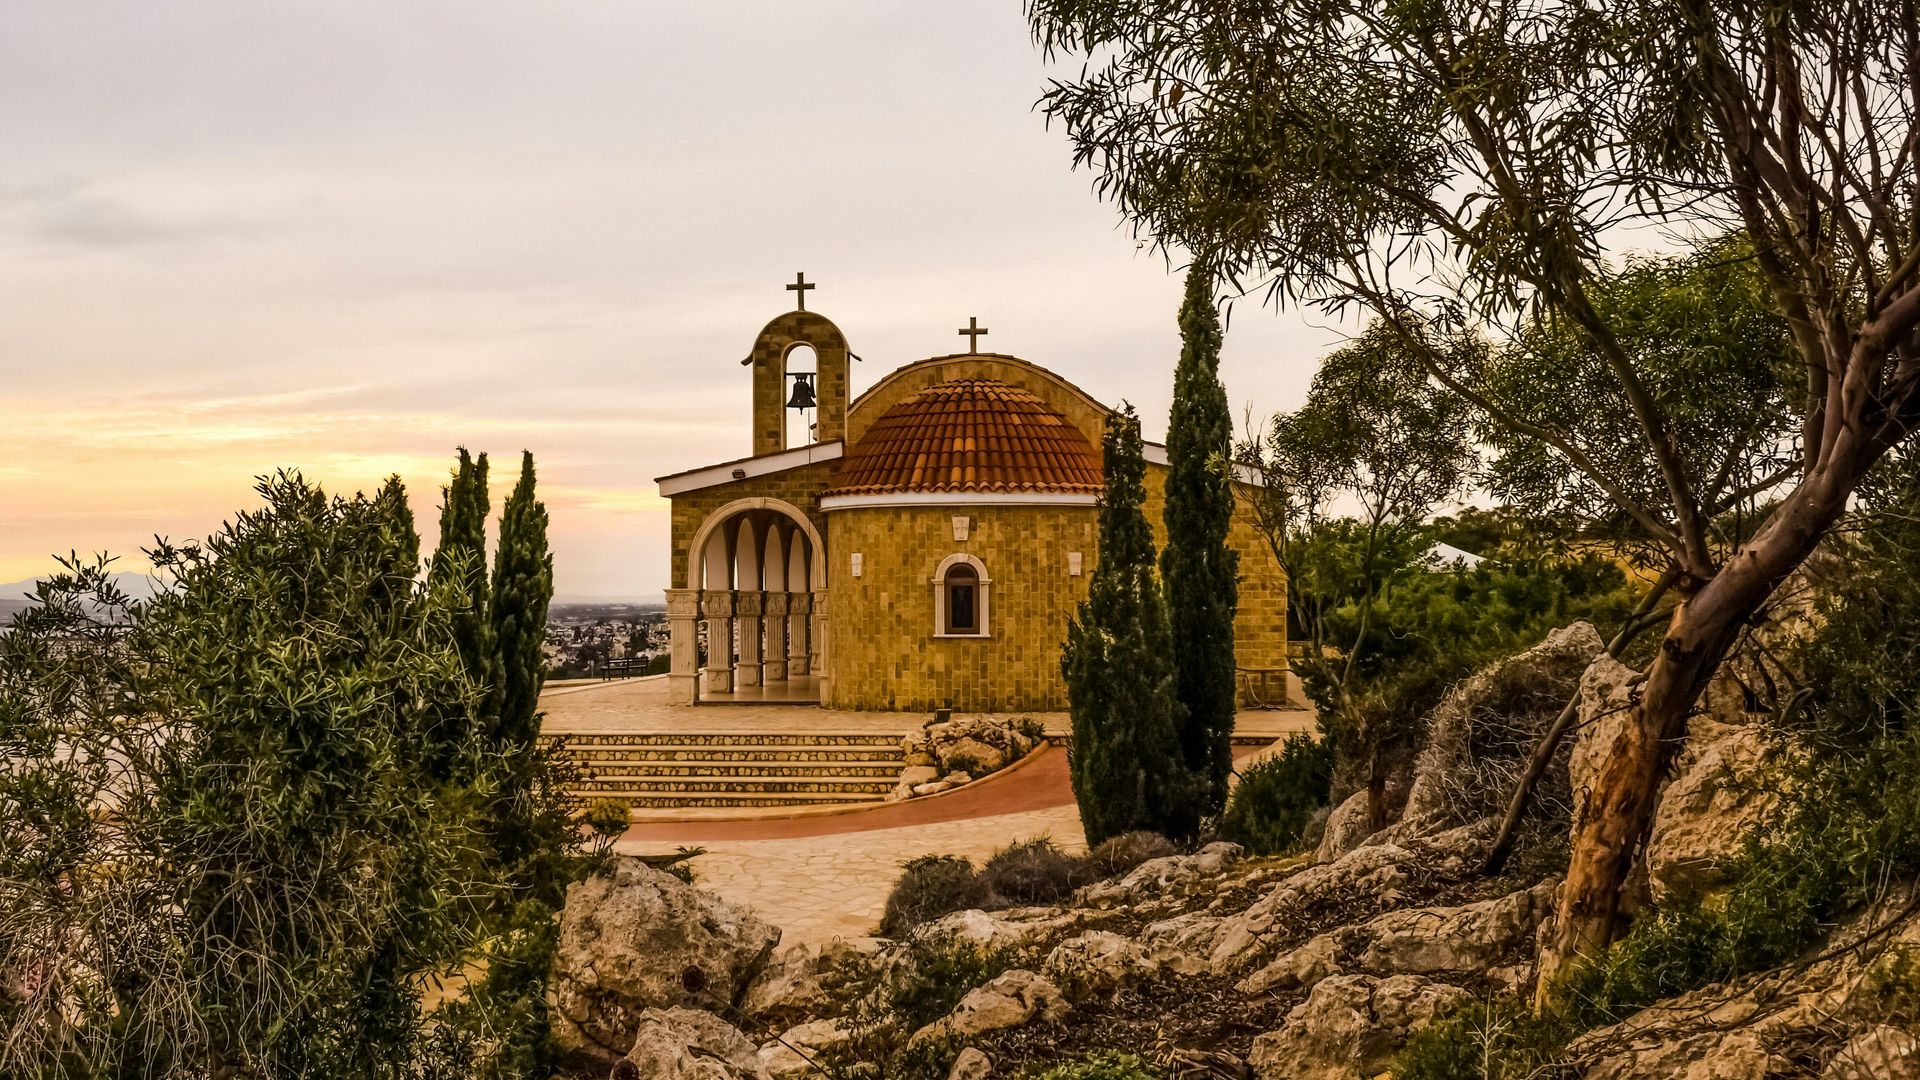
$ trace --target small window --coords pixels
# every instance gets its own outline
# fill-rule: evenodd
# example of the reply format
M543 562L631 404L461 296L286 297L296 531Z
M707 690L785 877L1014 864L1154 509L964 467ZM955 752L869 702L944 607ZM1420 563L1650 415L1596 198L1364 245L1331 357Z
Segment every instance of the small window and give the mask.
M979 634L979 629L977 600L979 585L978 575L971 565L959 564L948 570L946 579L947 601L947 624L944 632L950 634Z
M988 632L988 608L990 580L984 575L985 568L975 557L957 553L943 561L932 580L935 590L935 636L986 636Z

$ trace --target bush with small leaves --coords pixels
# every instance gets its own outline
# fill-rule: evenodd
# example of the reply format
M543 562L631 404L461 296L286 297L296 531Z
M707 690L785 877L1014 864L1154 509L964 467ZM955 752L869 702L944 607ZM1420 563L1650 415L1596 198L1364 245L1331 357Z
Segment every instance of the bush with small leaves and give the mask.
M882 936L901 938L920 925L953 912L979 906L987 900L987 888L971 861L961 857L927 854L906 863L887 900L880 927Z
M1077 1061L1059 1063L1038 1074L1034 1080L1162 1080L1163 1074L1154 1070L1142 1059L1135 1055L1111 1051L1099 1051Z
M999 905L1040 904L1056 902L1068 896L1085 876L1086 862L1062 852L1051 840L1043 837L1010 845L991 855L981 873L991 903Z
M1242 845L1251 854L1280 854L1297 847L1314 812L1328 803L1334 757L1327 743L1302 734L1288 737L1279 753L1242 770L1218 829L1223 838Z

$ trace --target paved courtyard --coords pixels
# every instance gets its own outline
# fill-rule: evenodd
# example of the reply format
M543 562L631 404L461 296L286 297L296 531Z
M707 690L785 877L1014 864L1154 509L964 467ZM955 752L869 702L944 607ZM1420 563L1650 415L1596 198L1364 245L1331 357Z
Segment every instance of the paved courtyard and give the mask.
M1068 781L1065 750L1048 748L1011 769L946 795L835 813L789 808L778 812L686 814L686 819L638 821L615 848L624 853L669 853L682 846L706 848L692 863L700 885L784 928L784 942L823 943L836 937L872 934L902 863L928 853L958 854L978 862L1010 843L1046 836L1069 851L1086 847ZM668 706L663 677L555 686L542 696L547 733L672 732L696 733L810 731L907 734L925 724L926 714L860 712L785 705ZM1243 761L1266 750L1254 742L1314 729L1313 713L1303 710L1252 710L1241 713L1235 735L1249 742L1236 750ZM1038 717L1052 734L1066 734L1066 714L1024 714Z

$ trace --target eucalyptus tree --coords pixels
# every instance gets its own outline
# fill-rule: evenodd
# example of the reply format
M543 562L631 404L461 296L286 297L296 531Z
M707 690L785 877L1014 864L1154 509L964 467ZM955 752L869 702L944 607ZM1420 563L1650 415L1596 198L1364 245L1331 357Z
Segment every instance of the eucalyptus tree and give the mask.
M1436 378L1505 430L1535 441L1660 548L1680 598L1575 830L1571 864L1540 980L1549 995L1566 961L1606 946L1666 760L1683 740L1690 710L1745 624L1833 526L1865 473L1920 422L1920 168L1920 23L1912 0L1631 0L1599 6L1572 0L1419 0L1415 3L1164 0L1028 0L1035 38L1046 51L1087 55L1081 74L1053 83L1042 103L1048 119L1064 123L1099 192L1161 246L1207 252L1231 279L1266 281L1276 299L1373 313ZM1766 295L1790 326L1801 399L1789 458L1772 474L1722 480L1717 462L1696 461L1680 431L1693 421L1669 409L1594 292L1622 245L1744 230ZM1527 410L1500 393L1473 359L1543 323L1584 343L1632 419L1624 433ZM1714 521L1726 500L1765 489L1771 509L1733 543L1716 543ZM1596 451L1623 435L1642 448L1658 482L1647 490Z

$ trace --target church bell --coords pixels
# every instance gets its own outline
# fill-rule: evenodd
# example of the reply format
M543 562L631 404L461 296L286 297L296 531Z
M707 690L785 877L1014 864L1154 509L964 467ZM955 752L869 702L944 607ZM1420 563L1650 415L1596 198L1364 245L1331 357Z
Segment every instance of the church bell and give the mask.
M810 373L797 373L792 376L794 382L786 408L799 410L815 408L817 404Z

